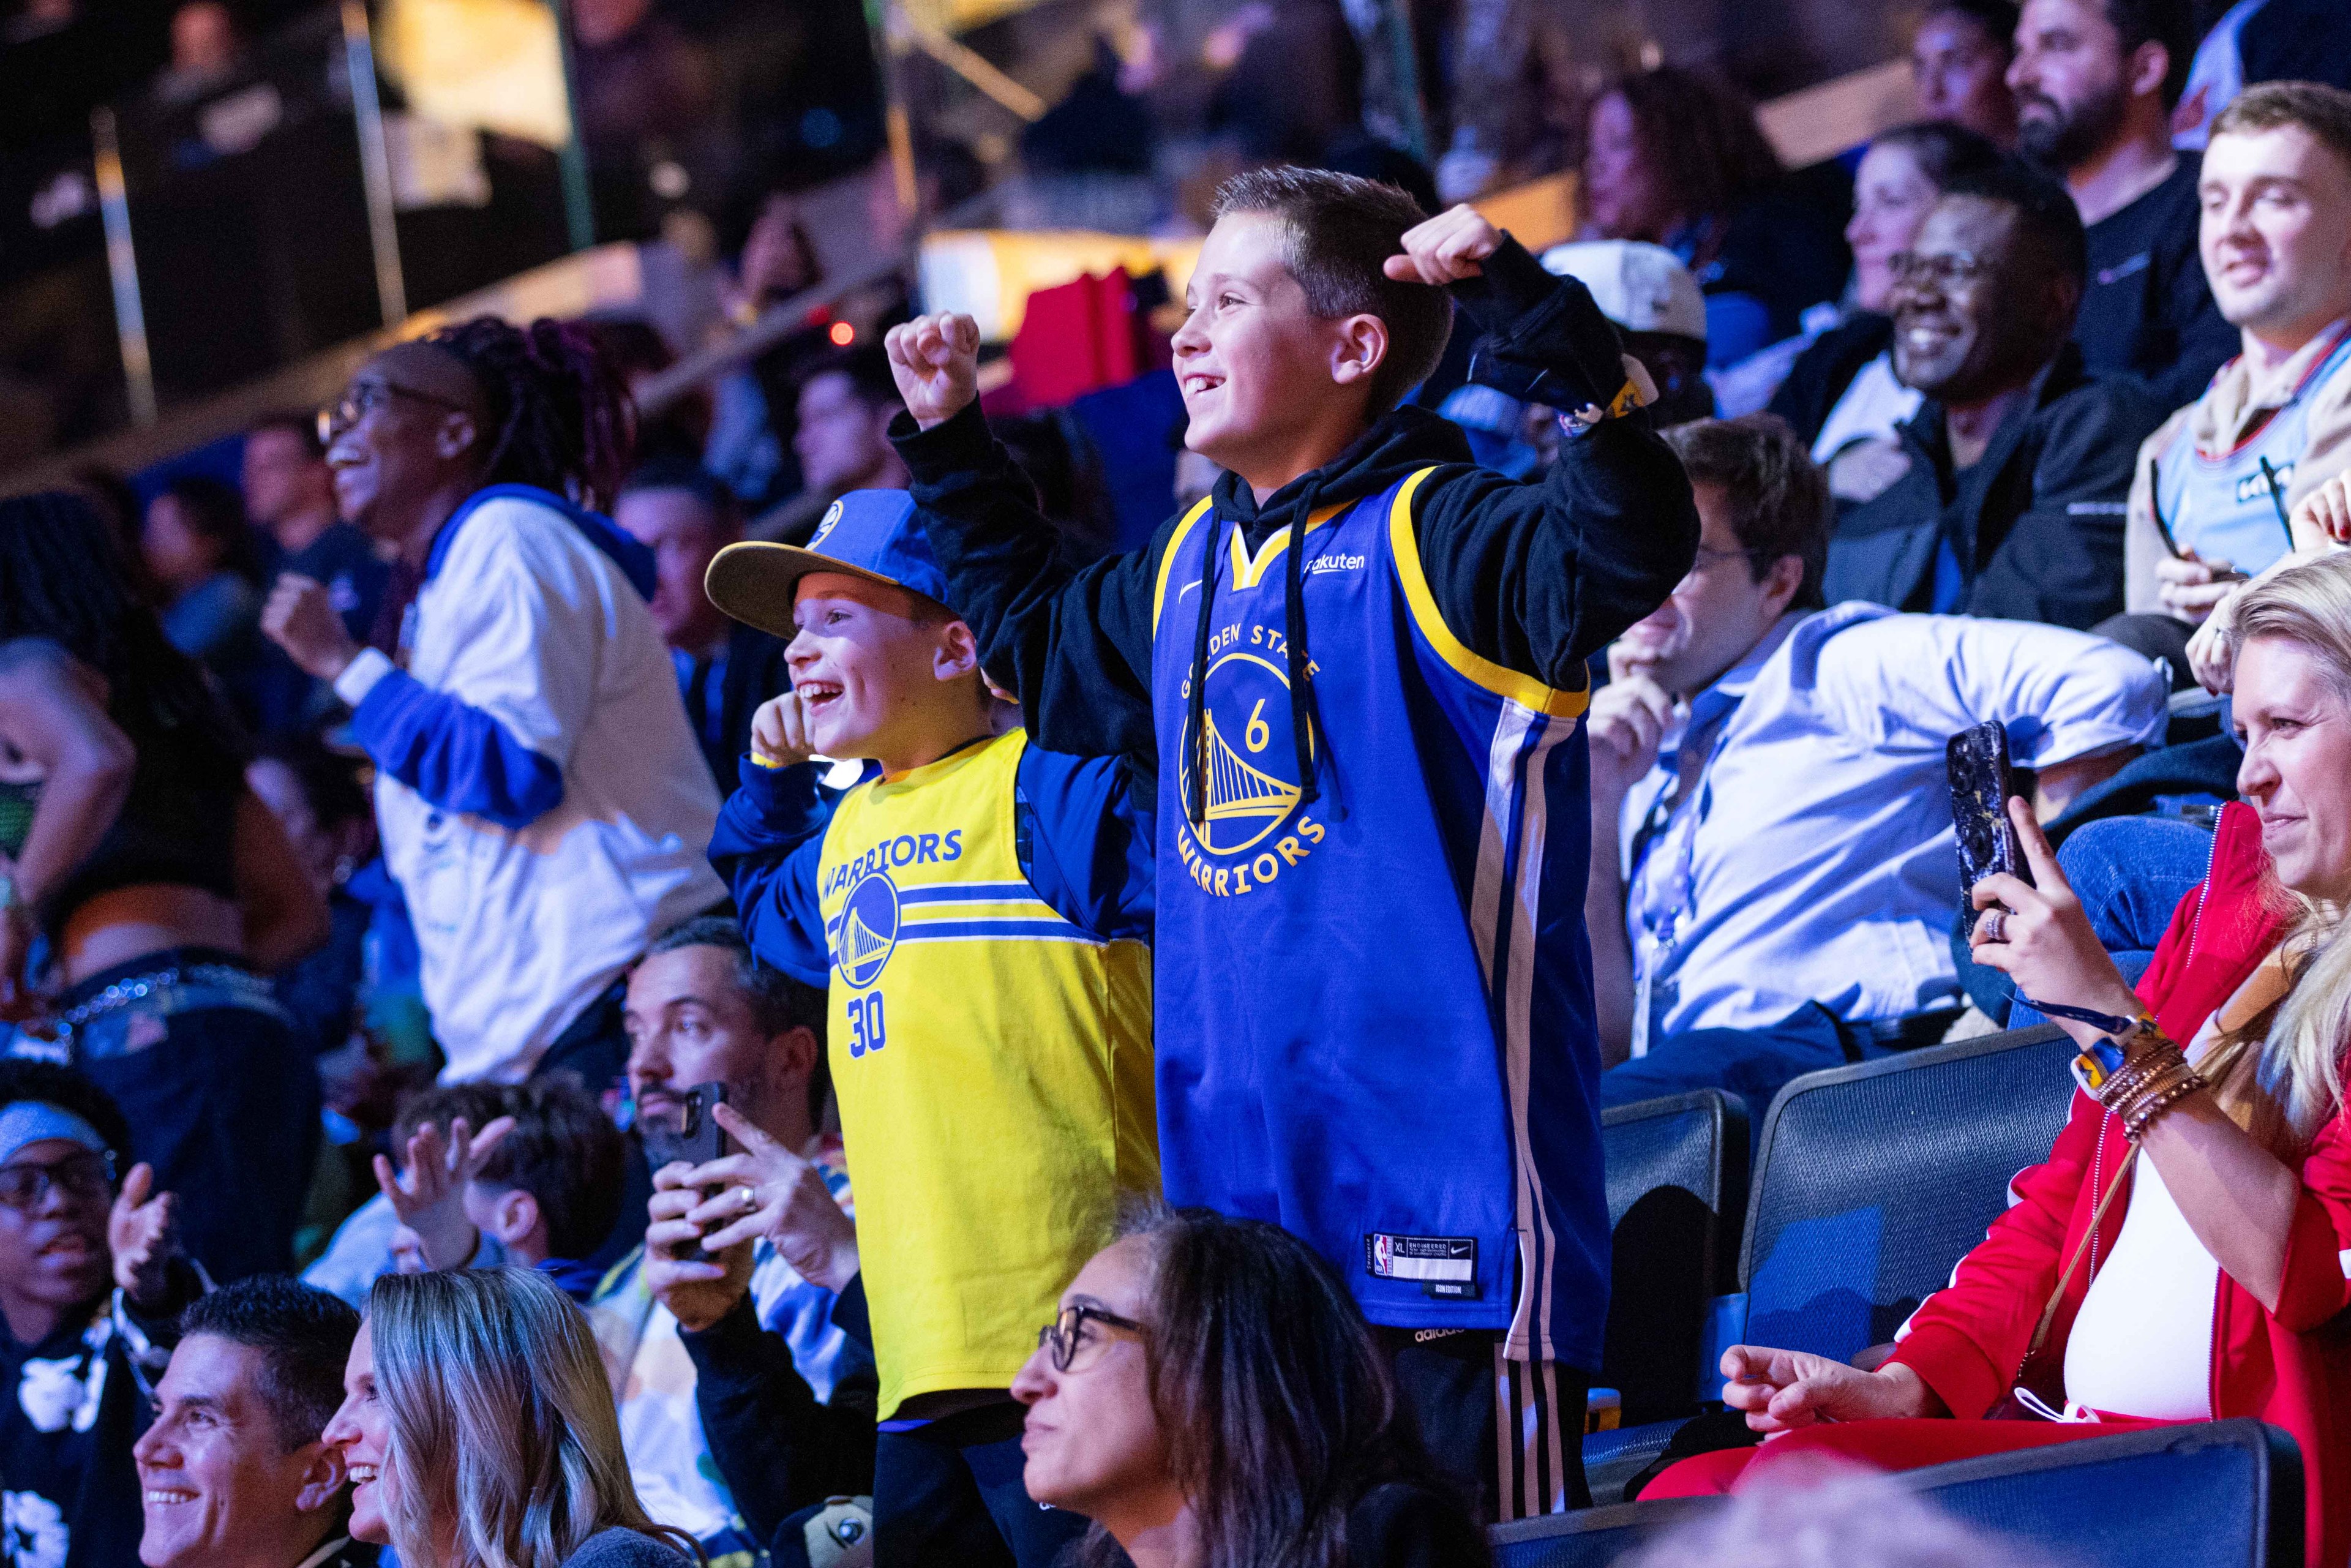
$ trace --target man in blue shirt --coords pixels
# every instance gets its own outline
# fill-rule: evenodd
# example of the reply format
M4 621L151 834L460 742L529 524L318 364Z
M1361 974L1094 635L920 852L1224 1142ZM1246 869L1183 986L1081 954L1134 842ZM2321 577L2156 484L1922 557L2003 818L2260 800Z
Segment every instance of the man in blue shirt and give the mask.
M2018 766L2036 768L2044 816L2163 733L2166 685L2150 662L2097 636L2040 624L1896 613L1868 603L1820 608L1828 504L1824 480L1789 426L1766 415L1680 426L1667 435L1690 476L1703 528L1697 562L1666 603L1611 648L1612 680L1590 710L1593 847L1586 910L1604 1053L1603 1103L1618 1104L1711 1084L1745 1095L1758 1119L1780 1086L1799 1073L1940 1038L1961 1004L1947 933L1962 894L1944 767L1947 737L1979 722L2002 723Z

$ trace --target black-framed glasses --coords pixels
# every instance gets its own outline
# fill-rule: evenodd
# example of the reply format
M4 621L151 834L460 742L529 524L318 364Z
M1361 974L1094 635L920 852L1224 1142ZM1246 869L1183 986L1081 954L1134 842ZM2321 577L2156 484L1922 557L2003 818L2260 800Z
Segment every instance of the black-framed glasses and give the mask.
M338 435L385 404L394 396L404 397L454 413L473 412L458 402L392 382L370 381L354 384L339 402L319 409L316 416L319 435L322 444L330 444Z
M1991 263L1972 253L1962 251L1927 255L1904 249L1888 257L1888 271L1896 283L1912 286L1933 285L1940 288L1972 282L1991 270Z
M111 1197L116 1172L113 1154L87 1151L50 1164L17 1163L0 1166L0 1204L27 1213L42 1206L53 1188L62 1188L71 1197L82 1198Z
M1066 1373L1071 1370L1082 1353L1106 1343L1106 1336L1088 1333L1089 1323L1099 1323L1109 1329L1137 1334L1146 1333L1144 1324L1092 1305L1079 1305L1062 1309L1056 1320L1039 1330L1038 1348L1048 1353L1056 1372Z

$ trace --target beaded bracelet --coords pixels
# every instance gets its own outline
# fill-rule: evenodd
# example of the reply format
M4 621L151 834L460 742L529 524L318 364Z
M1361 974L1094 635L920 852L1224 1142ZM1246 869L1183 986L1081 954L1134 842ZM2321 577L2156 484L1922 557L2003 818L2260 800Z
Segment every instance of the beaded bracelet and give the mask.
M2134 1107L2131 1114L2124 1120L2126 1136L2135 1144L2141 1140L2146 1131L2157 1119L2193 1093L2209 1087L2207 1081L2191 1070L2189 1076Z

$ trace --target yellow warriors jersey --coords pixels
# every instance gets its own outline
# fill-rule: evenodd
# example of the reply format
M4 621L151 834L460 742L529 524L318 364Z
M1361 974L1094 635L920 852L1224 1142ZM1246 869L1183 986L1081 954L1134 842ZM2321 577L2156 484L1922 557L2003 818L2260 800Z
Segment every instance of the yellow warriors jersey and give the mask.
M1112 1238L1119 1195L1158 1193L1150 1036L1150 953L1139 941L1103 941L1054 911L1024 875L1016 838L1017 774L1028 738L1017 730L917 769L864 783L842 799L825 831L817 881L831 960L829 1053L859 1213L860 1249L879 1372L879 1416L925 1392L1007 1387L1028 1357L1071 1277Z

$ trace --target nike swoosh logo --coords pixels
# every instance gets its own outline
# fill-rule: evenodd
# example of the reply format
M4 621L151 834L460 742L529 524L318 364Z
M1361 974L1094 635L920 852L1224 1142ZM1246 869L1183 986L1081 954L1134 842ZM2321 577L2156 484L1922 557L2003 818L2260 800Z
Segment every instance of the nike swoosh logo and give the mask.
M1178 595L1179 599L1186 594L1196 591L1201 586L1198 579L1179 587Z

